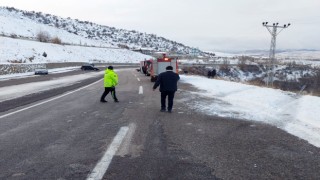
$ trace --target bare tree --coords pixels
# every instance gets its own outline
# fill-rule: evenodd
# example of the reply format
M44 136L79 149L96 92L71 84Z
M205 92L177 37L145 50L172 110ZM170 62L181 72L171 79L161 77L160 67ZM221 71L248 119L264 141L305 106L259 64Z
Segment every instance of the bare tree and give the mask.
M48 32L44 31L39 31L37 35L37 39L41 42L49 42L50 38L50 36Z

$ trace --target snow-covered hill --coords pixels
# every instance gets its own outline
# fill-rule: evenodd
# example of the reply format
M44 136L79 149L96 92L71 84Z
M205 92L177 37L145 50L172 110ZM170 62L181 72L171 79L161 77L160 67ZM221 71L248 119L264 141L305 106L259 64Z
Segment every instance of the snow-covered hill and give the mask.
M76 19L64 18L39 12L31 12L18 10L14 8L8 8L0 7L0 23L5 25L0 28L0 33L7 35L17 34L26 37L34 38L39 31L44 30L49 32L53 36L57 36L61 38L63 42L82 44L86 43L87 45L96 44L88 40L97 40L99 41L98 45L108 45L122 47L126 47L134 49L145 48L150 48L156 51L164 51L168 52L170 51L175 53L188 54L195 53L195 49L184 45L183 44L160 37L153 34L149 34L138 32L133 30L131 31L100 25L86 21L80 21ZM61 31L63 30L71 33L66 37L62 36ZM83 38L82 39L76 38L74 40L70 34L77 35ZM206 53L197 50L198 54L206 55Z
M125 49L121 49L113 45L107 41L97 40L91 39L78 35L48 24L43 24L25 17L22 12L16 11L11 11L5 8L0 8L0 36L0 59L0 63L38 63L61 62L104 62L127 63L136 63L142 60L151 58L153 57ZM62 44L56 44L39 42L36 35L40 32L45 32L50 35L49 39L56 37L62 40ZM47 56L43 56L44 52Z
M30 40L36 40L37 34L40 32L46 32L52 37L59 37L62 41L62 43L75 44L86 44L89 46L102 46L111 47L113 46L109 43L101 41L93 40L71 33L59 28L39 23L29 19L24 16L17 13L11 13L6 9L0 7L0 24L1 22L0 30L0 34L11 37L23 37Z

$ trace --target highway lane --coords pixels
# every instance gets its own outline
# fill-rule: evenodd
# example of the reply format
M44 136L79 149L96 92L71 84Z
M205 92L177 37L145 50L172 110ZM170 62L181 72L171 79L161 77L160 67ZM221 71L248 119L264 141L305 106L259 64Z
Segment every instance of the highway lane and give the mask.
M61 178L70 179L83 179L89 174L121 127L127 125L125 121L121 119L123 110L129 105L130 98L133 102L137 97L139 88L136 81L129 81L130 76L124 73L119 77L124 89L119 86L119 94L123 94L121 98L126 99L126 101L119 103L110 102L103 105L98 101L103 91L103 83L102 79L96 83L86 88L32 108L11 115L0 119L1 126L0 127L0 179L57 179ZM1 114L0 116L43 102L39 101L34 103L11 110ZM131 89L136 88L136 93Z
M51 74L47 75L35 76L35 75L23 77L4 80L0 80L0 112L4 112L11 109L51 97L62 93L68 91L78 88L91 83L103 77L103 70L96 72L89 71L73 70L73 71ZM123 69L127 69L129 66L115 66L116 71Z
M56 99L6 117L4 115L48 100L46 99L0 113L0 179L85 179L90 176L100 160L107 155L114 140L122 127L128 128L120 145L114 152L111 164L104 164L107 168L102 179L249 179L315 179L320 176L320 154L319 149L301 140L274 127L268 125L247 121L208 116L187 108L186 102L207 100L215 101L214 97L210 99L202 99L191 93L198 90L187 84L180 83L172 114L159 112L160 108L160 92L150 90L153 85L148 78L132 69L119 72L119 85L116 92L121 103L113 103L109 94L108 103L100 103L99 99L103 89L101 80L87 87L66 95Z
M66 72L60 73L50 73L47 75L34 75L22 76L14 78L1 79L0 83L0 87L4 87L8 86L17 85L34 82L48 81L54 79L67 76L77 75L83 73L85 73L86 72L79 69L74 69L76 70L71 70Z

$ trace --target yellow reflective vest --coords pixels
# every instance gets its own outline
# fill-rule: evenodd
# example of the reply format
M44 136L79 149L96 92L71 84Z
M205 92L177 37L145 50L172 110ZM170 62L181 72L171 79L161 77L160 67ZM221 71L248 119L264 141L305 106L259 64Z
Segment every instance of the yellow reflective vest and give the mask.
M118 76L113 70L107 69L105 70L104 79L104 87L115 87L118 83Z

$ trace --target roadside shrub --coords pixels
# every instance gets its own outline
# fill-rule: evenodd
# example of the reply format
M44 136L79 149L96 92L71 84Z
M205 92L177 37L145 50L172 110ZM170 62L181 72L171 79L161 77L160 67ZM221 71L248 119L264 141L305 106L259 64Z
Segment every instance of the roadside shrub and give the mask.
M39 31L41 32L38 32L37 36L37 40L41 42L49 42L50 40L50 36L48 32L44 31Z
M319 68L316 72L315 76L313 78L313 86L312 90L313 88L312 93L315 95L320 96L320 71Z
M19 37L15 34L13 33L9 36L12 38L16 38Z
M31 63L35 58L35 56L30 57L28 58Z
M60 44L61 46L62 42L61 39L59 37L55 37L51 39L51 42L55 44Z
M23 61L21 60L8 60L9 63L23 63Z
M263 78L255 78L257 79L253 79L247 82L249 83L249 84L257 86L264 87L266 86L266 84L263 80Z
M223 60L223 64L220 66L220 70L226 71L230 71L230 61L226 60Z
M183 72L186 72L192 74L206 76L206 70L204 66L194 66L192 67L187 67L183 68Z
M241 56L240 58L239 56L238 68L239 66L240 70L244 71L244 70L247 65L246 64L247 58L246 60L245 56Z

